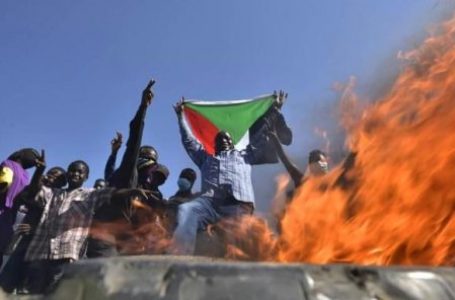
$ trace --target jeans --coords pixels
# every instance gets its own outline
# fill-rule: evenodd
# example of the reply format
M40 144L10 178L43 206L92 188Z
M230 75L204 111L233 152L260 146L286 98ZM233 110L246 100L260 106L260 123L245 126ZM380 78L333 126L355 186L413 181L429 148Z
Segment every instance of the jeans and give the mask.
M87 258L109 257L112 257L118 255L116 247L115 242L111 243L103 240L91 237L89 237L88 240L88 245L86 254Z
M199 197L191 201L183 204L178 207L177 222L177 227L174 232L173 239L174 244L172 250L173 254L182 255L190 255L194 254L196 243L197 232L206 228L208 224L212 224L224 217L236 217L247 214L251 214L253 209L252 204L237 201L233 201L231 205L227 205L219 206L215 205L211 199L207 197Z

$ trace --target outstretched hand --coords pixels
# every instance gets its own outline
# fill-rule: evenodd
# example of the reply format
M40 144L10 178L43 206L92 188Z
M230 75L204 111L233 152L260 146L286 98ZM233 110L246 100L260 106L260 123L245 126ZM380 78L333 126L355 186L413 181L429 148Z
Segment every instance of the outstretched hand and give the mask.
M36 168L42 169L44 170L46 168L45 153L44 149L41 150L41 155L37 158L35 160L35 164Z
M121 146L123 142L123 137L121 133L120 132L116 132L116 137L111 140L111 148L112 152L117 152Z
M183 107L184 101L185 103L185 99L183 96L173 107L175 111L178 115L182 113Z
M276 100L275 104L280 110L286 100L288 96L289 95L282 90L281 90L277 93L275 90L273 95L275 96Z
M142 93L142 104L147 106L150 105L154 96L152 89L152 87L155 83L155 79L151 79L145 88Z

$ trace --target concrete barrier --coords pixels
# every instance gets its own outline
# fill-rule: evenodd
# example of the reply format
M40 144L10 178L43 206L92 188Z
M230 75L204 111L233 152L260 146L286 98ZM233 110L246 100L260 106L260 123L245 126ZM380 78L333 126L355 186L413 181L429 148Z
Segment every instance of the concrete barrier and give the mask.
M246 299L250 300L293 299L329 300L334 299L418 299L432 300L455 299L455 270L451 268L443 268L365 267L353 265L314 265L235 262L198 257L152 256L132 256L106 259L83 260L68 266L63 279L54 294L40 297L42 299L75 299L79 300L110 299L166 299L197 300ZM28 297L20 297L16 299L32 299Z

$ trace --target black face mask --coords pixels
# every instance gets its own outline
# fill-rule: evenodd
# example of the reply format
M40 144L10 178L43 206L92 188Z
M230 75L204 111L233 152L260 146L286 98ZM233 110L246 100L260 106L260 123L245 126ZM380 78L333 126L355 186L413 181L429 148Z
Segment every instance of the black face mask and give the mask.
M234 149L234 147L232 139L228 132L221 131L216 135L215 140L215 152L217 153Z

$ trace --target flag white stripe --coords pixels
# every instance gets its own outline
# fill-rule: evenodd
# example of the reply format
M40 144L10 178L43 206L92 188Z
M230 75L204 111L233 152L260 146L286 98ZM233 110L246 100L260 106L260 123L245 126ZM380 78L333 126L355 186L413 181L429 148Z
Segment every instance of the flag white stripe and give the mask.
M206 106L215 105L238 104L249 102L257 100L261 100L275 96L272 94L268 94L270 95L264 95L256 97L251 99L233 100L228 100L210 101L206 101L190 99L191 100L185 100L184 103L189 103L199 105L208 105Z

